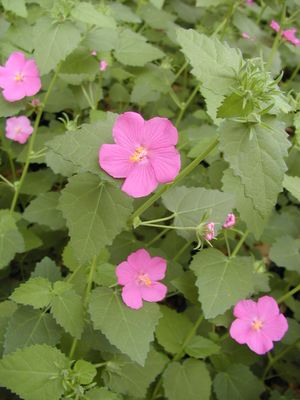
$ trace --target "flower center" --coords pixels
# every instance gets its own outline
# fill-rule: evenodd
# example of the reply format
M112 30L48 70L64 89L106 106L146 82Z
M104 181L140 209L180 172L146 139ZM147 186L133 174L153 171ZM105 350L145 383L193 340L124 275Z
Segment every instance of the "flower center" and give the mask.
M145 160L147 157L148 152L147 151L143 146L139 146L141 147L137 147L134 153L130 157L130 161L135 162L139 162Z
M142 285L144 285L148 287L152 284L152 282L149 276L147 275L149 274L140 274L138 277L138 283Z
M251 322L252 328L252 329L256 331L260 331L263 326L263 322L262 321L258 319L254 319L252 323Z
M24 77L25 76L21 73L16 73L15 78L14 76L14 80L18 82L23 81Z
M22 130L22 128L18 126L15 128L15 133L18 134L20 134Z

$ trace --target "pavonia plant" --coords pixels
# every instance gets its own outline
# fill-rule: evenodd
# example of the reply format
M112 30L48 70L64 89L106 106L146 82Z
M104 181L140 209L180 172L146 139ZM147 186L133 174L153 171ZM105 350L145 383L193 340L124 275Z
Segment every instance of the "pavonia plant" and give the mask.
M300 312L300 70L299 0L293 0L100 0L1 0L0 5L0 147L0 399L5 400L291 400L299 398Z

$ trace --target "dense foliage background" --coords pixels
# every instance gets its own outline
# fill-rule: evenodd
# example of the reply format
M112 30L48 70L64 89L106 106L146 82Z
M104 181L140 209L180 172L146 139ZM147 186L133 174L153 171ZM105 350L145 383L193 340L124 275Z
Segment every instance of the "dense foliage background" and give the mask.
M20 51L37 62L42 82L42 89L35 97L9 103L0 95L1 152L0 167L0 352L0 399L49 400L67 399L104 400L166 399L171 400L253 400L258 399L283 400L299 398L300 302L300 105L299 86L300 47L283 36L283 30L299 28L300 0L240 0L130 0L118 1L40 0L1 0L0 51L2 66L13 52ZM101 144L113 143L112 130L117 114L136 110L146 119L156 116L170 118L178 130L182 169L173 184L163 185L147 198L134 199L121 191L121 182L106 174L99 166L98 154ZM266 293L276 299L289 324L289 331L268 355L258 355L233 340L227 332L233 320L232 308L240 300L252 297L256 299ZM116 266L140 247L167 260L167 275L163 281L169 292L160 304L145 302L140 310L132 310L122 302L115 272ZM6 118L26 114L35 130L26 144L19 144L5 137ZM216 239L205 242L203 228L209 222L215 222ZM237 223L229 229L222 228L228 213L232 212L237 216ZM277 32L269 26L273 19L281 25Z

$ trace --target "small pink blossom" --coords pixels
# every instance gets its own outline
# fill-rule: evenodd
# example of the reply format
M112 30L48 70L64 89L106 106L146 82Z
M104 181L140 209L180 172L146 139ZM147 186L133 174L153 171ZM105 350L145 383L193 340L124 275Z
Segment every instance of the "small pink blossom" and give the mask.
M252 6L254 4L254 0L246 0L246 4L250 6Z
M99 64L100 71L104 71L106 70L108 65L107 61L103 60L101 60Z
M235 225L236 221L236 218L234 214L233 213L229 213L225 222L223 225L223 228L227 229Z
M214 222L211 222L207 224L206 227L205 239L209 241L214 239L215 237L215 233L214 229L215 225Z
M13 52L9 57L4 66L0 66L0 86L3 90L2 94L7 101L12 102L20 100L27 96L33 96L41 89L41 82L38 69L35 61L31 59L27 60L22 52Z
M273 20L272 20L270 24L270 26L274 31L279 32L280 28L280 25L277 21Z
M261 355L266 353L273 348L273 341L280 341L288 330L288 324L284 315L280 313L279 307L274 299L269 296L263 296L256 302L252 300L243 300L238 302L234 308L234 316L238 319L234 320L230 328L230 336L240 344L247 344L250 349L256 353Z
M26 142L33 131L33 127L32 127L29 119L25 116L22 116L18 117L12 117L7 119L6 122L6 137L12 140L20 143L23 144Z
M300 46L300 39L295 36L297 31L297 29L295 28L290 28L292 29L284 30L282 33L282 37L283 37L288 41L296 46Z
M36 108L41 106L41 101L37 98L33 99L32 99L31 103L30 103L32 107Z
M250 35L246 32L242 32L241 36L245 39L249 39L248 40L250 39Z
M116 269L116 273L118 280L118 284L123 285L122 294L122 299L127 306L134 309L140 309L143 305L143 300L151 302L157 302L163 300L167 292L167 287L158 281L165 277L166 269L166 260L160 257L151 257L145 249L141 249L132 253L128 256L127 260L119 264Z
M171 182L177 175L180 169L180 155L175 147L178 140L178 134L177 130L167 118L156 117L149 120L145 121L140 114L133 112L126 112L118 117L113 128L113 138L117 144L103 144L100 149L99 154L99 164L107 173L115 178L126 178L122 186L122 190L134 198L146 196L155 190L158 184Z
M90 54L92 55L90 56L97 56L97 51L96 50L92 50Z

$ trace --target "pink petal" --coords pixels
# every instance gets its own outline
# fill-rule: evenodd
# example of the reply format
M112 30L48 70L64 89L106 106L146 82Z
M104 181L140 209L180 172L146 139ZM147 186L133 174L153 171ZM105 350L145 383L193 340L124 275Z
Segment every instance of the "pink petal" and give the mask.
M39 92L41 88L41 83L40 78L36 77L25 77L23 83L25 90L26 96L33 96Z
M146 265L145 271L148 275L150 279L155 281L163 279L165 276L167 265L167 264L166 260L160 257L153 257L150 262Z
M242 344L246 343L252 330L251 328L251 324L247 321L239 319L236 319L231 325L230 330L229 332L231 337L240 344Z
M272 320L274 317L279 315L280 311L277 302L272 297L268 296L262 296L258 301L257 306L258 316L261 320L266 321Z
M148 162L142 163L135 164L133 168L125 180L124 185L123 183L122 190L130 196L135 197L133 198L143 197L148 195L155 190L158 184L155 175L152 165Z
M130 161L130 157L131 153L127 149L115 144L103 144L100 149L99 154L99 163L102 169L104 169L107 173L115 178L122 178L126 177L130 173L133 168L134 164Z
M155 149L164 147L168 147L176 145L178 141L178 134L177 130L173 124L167 118L155 117L145 122L144 133L144 139L142 144L148 149Z
M263 333L263 330L257 332L253 331L251 335L249 335L247 342L247 344L251 350L260 355L264 354L271 350L273 348L273 344L272 340Z
M0 66L0 86L1 88L5 88L7 85L9 83L14 81L14 77L13 74L4 67Z
M126 261L119 264L116 269L116 273L118 280L118 284L122 285L126 285L131 282L136 280L137 275L137 271Z
M134 309L138 309L142 307L143 305L141 293L139 287L133 284L129 284L125 286L124 286L122 290L122 298L125 304L129 307Z
M149 264L152 260L149 253L144 249L140 249L128 255L127 261L131 266L133 268L138 272L141 273L145 273L146 271L145 267Z
M13 74L17 73L22 71L26 61L25 55L21 52L15 52L11 54L6 62L5 67Z
M4 98L8 101L11 102L17 101L23 99L26 95L24 85L20 82L11 82L5 86L5 88L2 93Z
M263 326L262 330L265 334L267 336L272 340L274 341L278 341L282 339L288 329L288 325L287 320L283 314L281 314L268 321L263 324Z
M163 300L166 295L167 291L168 290L166 286L158 282L154 282L149 286L140 286L141 295L144 300L147 301L151 302L155 302Z
M148 156L153 167L157 181L161 183L165 183L173 181L178 174L181 166L180 155L178 151L173 147L167 147L156 149L149 151Z
M117 144L133 152L139 147L142 145L143 137L144 120L139 113L131 112L125 112L118 117L113 127L113 136Z
M257 304L252 300L240 300L236 305L233 312L234 316L241 319L245 321L251 321L255 318L257 317Z
M39 71L37 66L34 60L30 59L28 61L27 59L22 71L24 75L24 76L34 78L39 78Z

